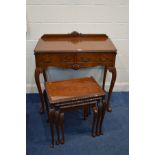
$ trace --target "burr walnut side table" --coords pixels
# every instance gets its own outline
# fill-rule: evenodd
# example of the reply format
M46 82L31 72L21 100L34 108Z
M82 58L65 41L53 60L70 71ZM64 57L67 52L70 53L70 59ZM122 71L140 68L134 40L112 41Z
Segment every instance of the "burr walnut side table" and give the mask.
M41 112L44 112L45 107L45 103L39 77L42 72L44 74L46 69L51 66L55 67L66 68L71 68L76 70L82 68L98 66L104 66L104 71L103 84L102 89L104 90L107 71L107 70L112 73L112 76L109 89L107 101L107 111L109 112L112 110L110 104L110 100L113 88L115 83L116 77L116 70L115 66L116 52L117 51L111 40L110 40L106 34L81 34L75 31L69 34L44 34L39 40L34 50L36 67L35 70L35 79L39 94L41 102Z

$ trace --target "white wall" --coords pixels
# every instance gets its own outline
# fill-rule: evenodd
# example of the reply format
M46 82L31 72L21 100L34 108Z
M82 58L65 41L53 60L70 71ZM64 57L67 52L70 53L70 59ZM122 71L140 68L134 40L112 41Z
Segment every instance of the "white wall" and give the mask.
M33 51L38 39L45 33L69 33L74 30L78 31L82 33L105 33L111 38L115 45L118 50L116 61L117 73L117 78L114 90L117 91L128 91L129 83L129 79L128 75L129 69L129 63L128 32L128 0L27 0L27 55L27 67L27 75L26 79L27 87L27 93L37 92L36 87L34 80L34 73L35 63ZM66 78L70 77L81 76L93 75L100 84L102 83L102 75L103 71L99 68L95 69L87 69L85 74L83 70L79 72L71 71L72 70L62 72L59 70L54 69L50 74L53 74L52 79L57 80ZM106 89L108 87L111 75L108 73L106 85Z

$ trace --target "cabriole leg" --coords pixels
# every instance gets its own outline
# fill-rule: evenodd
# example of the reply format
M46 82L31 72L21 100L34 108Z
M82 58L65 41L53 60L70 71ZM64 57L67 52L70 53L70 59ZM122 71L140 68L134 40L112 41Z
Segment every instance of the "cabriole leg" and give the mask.
M44 100L41 88L41 86L39 76L41 72L42 74L42 69L38 68L36 68L35 71L35 80L39 94L41 102L40 113L43 113L45 111L44 104Z
M109 90L107 104L107 111L110 112L112 111L112 109L110 105L110 100L112 93L113 89L116 79L116 68L115 67L111 68L107 68L110 70L108 71L112 73L112 76Z
M105 65L104 70L103 82L102 89L105 90L105 84L107 72L107 67Z

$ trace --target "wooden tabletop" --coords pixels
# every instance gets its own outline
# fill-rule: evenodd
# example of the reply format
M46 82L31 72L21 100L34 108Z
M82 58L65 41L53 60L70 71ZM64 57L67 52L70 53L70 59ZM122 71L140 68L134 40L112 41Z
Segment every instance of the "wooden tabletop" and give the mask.
M102 89L94 79L95 78L89 77L82 77L84 78L79 78L66 80L60 81L50 82L46 82L45 85L48 96L49 99L51 103L59 102L64 101L68 101L79 98L86 97L94 97L101 96L105 95L105 93Z
M77 32L74 32L70 34L44 34L39 40L35 48L35 53L37 52L41 53L50 52L89 52L116 52L116 49L112 42L108 37L106 34L81 34Z

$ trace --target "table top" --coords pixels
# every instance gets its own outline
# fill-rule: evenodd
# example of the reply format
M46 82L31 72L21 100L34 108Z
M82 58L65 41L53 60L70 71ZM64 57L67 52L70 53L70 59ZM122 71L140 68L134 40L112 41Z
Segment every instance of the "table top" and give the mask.
M83 77L81 78L71 79L67 80L51 82L46 82L45 85L49 100L52 103L56 103L68 101L73 101L79 99L90 97L96 97L105 95L105 93L102 89L94 79L93 77Z
M81 34L77 32L73 32L69 34L44 34L39 40L36 46L34 51L35 53L39 53L62 52L112 52L116 53L117 50L116 49L114 45L110 39L106 34Z

